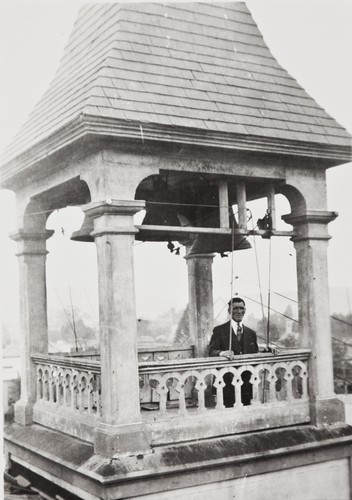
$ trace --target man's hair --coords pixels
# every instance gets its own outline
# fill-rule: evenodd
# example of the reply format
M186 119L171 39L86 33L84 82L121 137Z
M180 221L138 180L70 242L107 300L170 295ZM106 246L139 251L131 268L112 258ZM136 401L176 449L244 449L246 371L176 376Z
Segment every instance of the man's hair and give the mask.
M237 303L241 302L245 305L244 306L246 305L244 300L242 298L238 297L235 297L229 300L228 304L229 309L233 303Z

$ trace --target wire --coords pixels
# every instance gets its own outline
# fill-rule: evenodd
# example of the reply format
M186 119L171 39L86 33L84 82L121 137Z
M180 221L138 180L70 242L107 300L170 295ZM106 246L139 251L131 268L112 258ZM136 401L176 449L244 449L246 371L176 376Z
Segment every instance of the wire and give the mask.
M335 341L343 344L347 346L352 346L352 344L348 343L337 338L332 336L331 338Z
M274 291L271 291L271 293L275 293L274 294L286 299L296 304L298 304L298 301L282 294ZM330 315L330 318L343 323L349 326L352 326L352 323L337 317L338 316ZM236 276L235 279L240 279L245 281L258 287L258 285L252 281L242 277L243 276ZM267 291L269 290L267 289L266 289Z
M282 297L295 303L297 303L297 300L293 299L289 297L274 291L271 292L274 293L274 294ZM242 277L243 276L236 276L235 279L240 279L245 281L255 286L258 286L257 283L255 283L252 281ZM268 291L269 290L264 288L264 290Z
M298 320L295 319L290 317L291 316L286 315L283 313L272 308L271 307L271 311L272 311L282 316L287 318L288 319L292 320L293 322L298 323ZM243 294L242 293L243 297L244 297L260 305L261 305L261 303L250 297L247 296ZM267 307L266 305L265 307Z
M271 307L271 311L272 311L292 321L296 323L300 323L296 319L292 318L291 317L272 308ZM347 343L335 337L331 336L332 340L336 341L345 345L348 346L352 347L352 344ZM256 301L256 300L243 294L242 295L242 296L258 304L260 304L260 302ZM258 337L263 339L263 337L260 337L258 334ZM277 345L273 342L270 342L275 345Z
M49 210L34 212L27 214L26 213L21 215L22 214L18 215L17 214L17 218L29 217L39 215L50 213L53 213L55 211L59 211L59 209L51 209ZM67 208L69 207L65 207L63 208Z
M332 315L330 317L335 320L339 321L347 325L352 326L352 323L351 323L347 321Z
M58 297L60 303L64 312L68 322L72 330L73 331L74 331L73 326L64 306L62 302L59 294L57 288L55 288L55 291Z
M214 319L215 321L218 318L227 306L228 305L224 299L222 297L221 299L224 303L224 305L220 311ZM218 298L217 300L219 300Z
M269 266L268 287L268 307L267 305L268 310L267 329L266 337L267 349L269 346L270 329L270 325L271 295L271 252L272 248L271 237L269 239Z
M74 312L73 305L72 297L71 292L71 287L69 287L69 293L71 308L72 320L74 337L75 339L75 349L77 353L78 351L78 342L76 329Z
M193 207L216 208L224 208L226 205L208 204L200 204L188 203L174 202L168 201L168 202L143 200L148 204L161 205L169 205L189 207ZM51 213L71 207L78 207L81 205L71 205L58 209L50 209L21 215L17 215L17 218L28 217L44 214Z

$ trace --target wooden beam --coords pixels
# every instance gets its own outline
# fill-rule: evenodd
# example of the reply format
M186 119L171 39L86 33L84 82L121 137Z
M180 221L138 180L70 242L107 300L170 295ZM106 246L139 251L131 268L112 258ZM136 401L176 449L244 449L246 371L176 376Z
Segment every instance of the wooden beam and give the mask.
M247 229L247 221L246 198L246 187L244 181L240 181L236 183L237 202L238 210L238 215L239 229Z
M225 178L218 181L219 203L220 226L220 228L230 228L229 219L229 210L228 187L228 182Z
M269 184L267 187L267 203L268 213L270 214L272 223L272 230L276 230L276 218L275 197L275 189L273 184Z
M156 232L173 233L178 235L185 234L218 234L231 235L232 232L230 228L194 227L186 226L188 227L176 226L152 225L135 225L136 228L143 232ZM267 235L267 230L257 230L235 229L233 234L244 235L258 235L260 236ZM273 231L272 234L274 236L286 236L291 237L297 234L293 231Z

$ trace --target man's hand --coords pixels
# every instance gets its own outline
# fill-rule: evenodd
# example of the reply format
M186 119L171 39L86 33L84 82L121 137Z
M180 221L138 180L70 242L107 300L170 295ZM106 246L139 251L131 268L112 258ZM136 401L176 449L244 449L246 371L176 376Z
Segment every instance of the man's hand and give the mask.
M225 357L229 359L230 360L236 359L235 358L235 356L233 352L234 351L228 350L224 351L220 351L219 353L219 356Z
M279 349L275 346L269 345L267 352L269 352L273 354L274 355L278 355L279 353Z

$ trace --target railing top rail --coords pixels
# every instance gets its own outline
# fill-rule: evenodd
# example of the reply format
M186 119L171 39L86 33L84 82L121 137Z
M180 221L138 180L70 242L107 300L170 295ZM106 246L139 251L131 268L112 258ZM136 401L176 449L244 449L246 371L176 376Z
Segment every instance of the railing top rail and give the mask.
M140 374L160 372L166 372L176 370L208 369L207 368L231 366L255 365L263 363L286 362L297 360L307 360L310 354L310 350L298 349L292 349L288 350L282 350L279 354L265 353L238 355L235 360L231 361L224 358L217 357L197 358L179 359L171 360L139 362L139 370ZM77 358L73 356L58 356L52 355L34 354L31 359L37 364L41 364L56 365L69 368L96 373L100 373L100 360L95 360L83 358Z
M43 364L56 365L61 366L67 368L72 368L77 370L88 371L95 373L100 373L100 361L97 360L87 359L86 358L82 359L74 357L66 356L45 355L41 354L32 354L32 360L37 364Z
M177 346L160 345L157 345L153 346L138 346L138 353L147 352L164 352L182 351L186 351L193 350L194 346L193 345Z
M171 360L139 362L139 370L140 374L143 374L159 372L165 372L175 370L181 370L204 369L216 367L235 366L242 366L247 364L254 365L265 363L287 362L297 360L306 361L310 355L310 350L298 349L290 350L282 350L279 354L275 355L271 353L261 353L240 355L236 356L236 359L231 361L221 357L193 358L177 360Z

